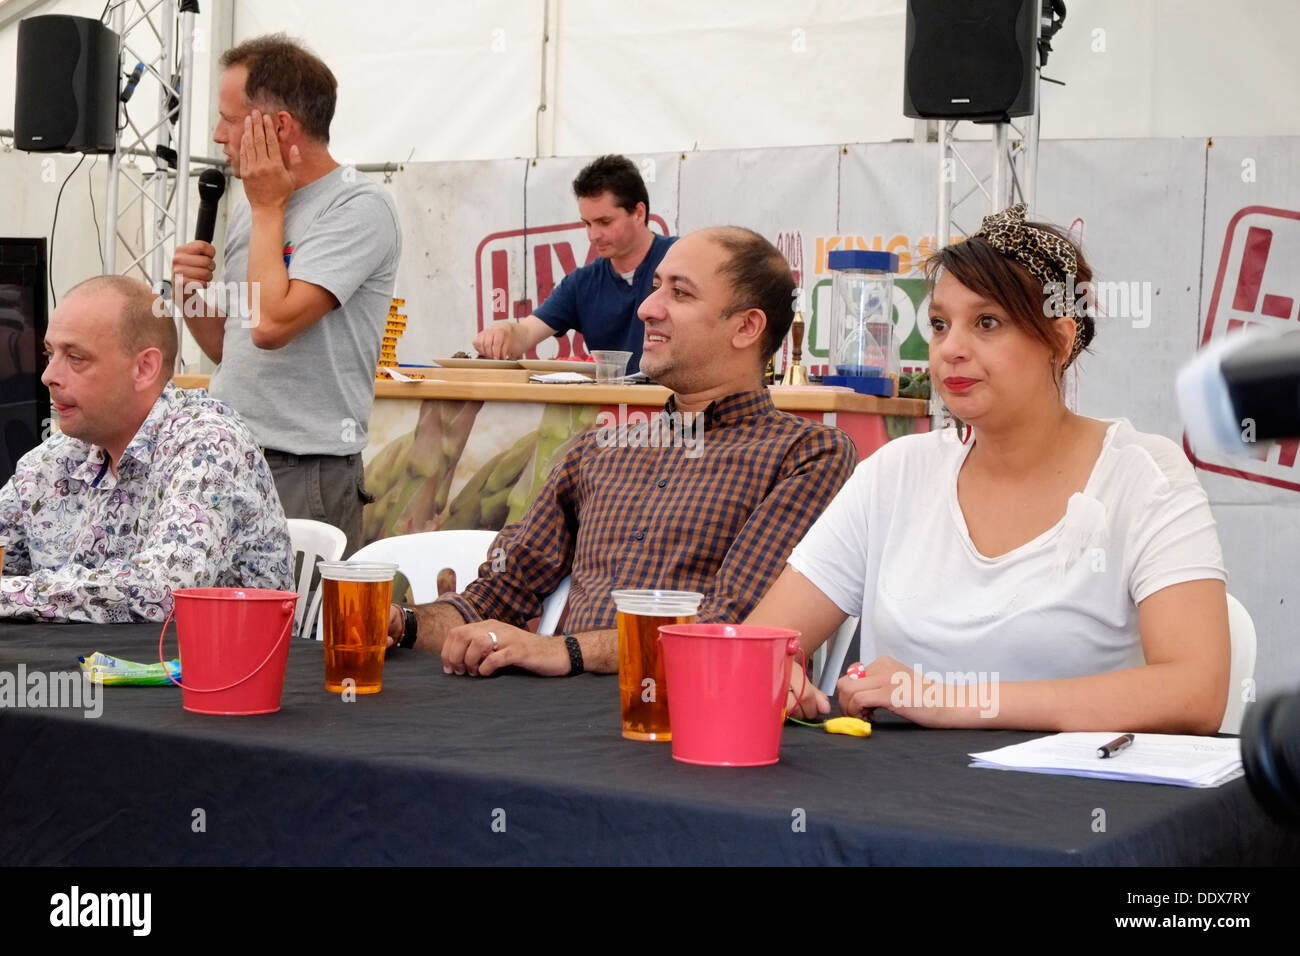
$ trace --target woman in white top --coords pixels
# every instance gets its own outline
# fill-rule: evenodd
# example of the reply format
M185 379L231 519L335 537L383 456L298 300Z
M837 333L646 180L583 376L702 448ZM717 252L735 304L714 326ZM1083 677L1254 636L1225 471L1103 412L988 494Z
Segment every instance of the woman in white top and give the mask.
M1052 227L1025 222L1023 204L987 218L975 237L940 251L930 262L931 379L954 416L971 427L963 439L956 428L896 439L866 459L793 552L786 570L747 621L798 629L809 656L850 614L862 617L862 660L838 684L840 708L852 716L883 707L921 724L944 727L1215 733L1225 710L1230 655L1223 561L1208 501L1180 447L1164 437L1139 433L1125 420L1105 422L1072 413L1062 400L1061 375L1093 336L1093 319L1074 293L1092 274L1076 247ZM794 668L791 714L808 717L829 713L829 701Z

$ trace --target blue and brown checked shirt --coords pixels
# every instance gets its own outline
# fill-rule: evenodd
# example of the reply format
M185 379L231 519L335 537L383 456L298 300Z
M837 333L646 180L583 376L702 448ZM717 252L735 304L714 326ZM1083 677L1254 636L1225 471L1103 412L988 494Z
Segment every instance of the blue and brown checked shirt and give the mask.
M691 448L635 440L612 442L596 428L584 434L549 476L533 505L520 521L502 530L492 552L505 559L483 564L479 578L458 595L442 596L468 621L492 618L520 626L540 613L541 601L572 573L567 630L576 633L615 627L617 614L610 592L618 588L651 588L698 591L706 595L697 615L700 621L741 622L776 580L790 552L851 474L857 460L853 443L842 431L776 410L766 389L729 395L707 408L699 445ZM676 407L670 398L663 415L672 416Z

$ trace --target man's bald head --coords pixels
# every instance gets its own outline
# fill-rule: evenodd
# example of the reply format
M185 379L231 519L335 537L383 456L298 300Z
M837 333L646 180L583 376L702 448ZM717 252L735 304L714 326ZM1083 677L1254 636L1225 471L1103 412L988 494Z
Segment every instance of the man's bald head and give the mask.
M65 296L65 301L74 297L98 297L104 302L105 318L116 318L118 339L125 353L135 355L148 348L158 348L162 357L159 375L163 384L172 376L178 349L176 327L162 299L141 281L124 276L104 275L90 278L74 286Z
M794 316L794 298L796 287L790 267L785 258L771 242L753 230L735 226L721 226L702 229L701 234L724 249L729 257L719 272L731 283L733 293L728 312L754 308L762 310L767 320L760 355L762 365L777 350L788 332Z

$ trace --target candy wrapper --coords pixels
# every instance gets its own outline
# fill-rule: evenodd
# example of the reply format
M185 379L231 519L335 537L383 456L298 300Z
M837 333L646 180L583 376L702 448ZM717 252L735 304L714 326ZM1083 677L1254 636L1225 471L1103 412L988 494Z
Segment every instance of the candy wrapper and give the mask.
M88 657L79 657L80 667L90 681L107 685L159 685L170 684L167 674L177 681L182 678L179 659L163 663L142 664L118 659L100 652L96 652Z

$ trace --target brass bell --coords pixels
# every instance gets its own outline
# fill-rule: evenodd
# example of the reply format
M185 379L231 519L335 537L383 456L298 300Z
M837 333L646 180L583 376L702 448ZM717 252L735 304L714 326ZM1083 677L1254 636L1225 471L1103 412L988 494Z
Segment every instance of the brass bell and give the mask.
M790 364L784 369L781 385L792 386L809 385L808 371L801 363L801 350L804 331L804 322L801 310L796 312L792 325L792 333L793 345Z

